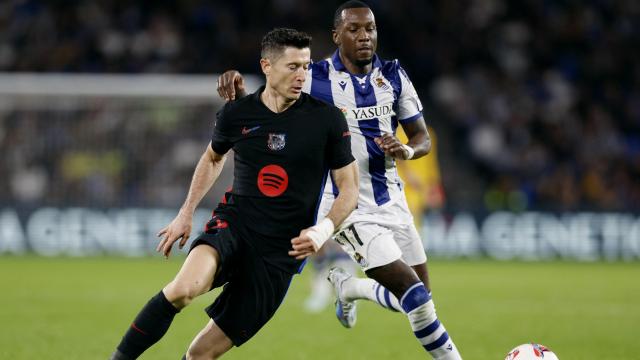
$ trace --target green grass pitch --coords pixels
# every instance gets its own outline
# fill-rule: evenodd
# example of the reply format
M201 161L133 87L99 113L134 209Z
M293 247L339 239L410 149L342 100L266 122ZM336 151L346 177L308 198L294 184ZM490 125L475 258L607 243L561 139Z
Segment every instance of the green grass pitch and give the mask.
M640 359L640 263L581 263L545 262L445 261L436 259L429 263L438 313L466 360L503 359L508 350L521 343L533 341L547 345L563 360ZM166 261L160 258L68 258L0 257L0 359L106 359L142 305L179 270L182 258ZM411 333L405 317L360 301L357 327L348 331L335 320L331 307L321 314L311 315L302 311L302 302L306 295L310 270L295 278L286 300L272 321L250 342L229 352L225 359L419 359L428 358ZM203 296L180 314L163 340L143 355L142 359L179 359L195 334L208 321L202 309L212 301L213 293Z

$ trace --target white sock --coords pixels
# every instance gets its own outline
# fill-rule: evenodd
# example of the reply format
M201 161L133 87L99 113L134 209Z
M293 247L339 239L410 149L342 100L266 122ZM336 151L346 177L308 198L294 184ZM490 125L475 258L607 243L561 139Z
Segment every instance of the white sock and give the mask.
M410 323L416 337L424 348L429 352L434 359L441 360L460 360L462 359L455 345L449 336L445 328L440 322L437 317L434 304L430 294L426 290L423 284L420 282L411 287L403 296L401 300L402 307L407 314Z
M352 277L344 282L342 285L342 289L341 298L347 301L352 301L362 299L370 300L392 311L402 312L402 309L397 298L385 288L374 280L370 279Z

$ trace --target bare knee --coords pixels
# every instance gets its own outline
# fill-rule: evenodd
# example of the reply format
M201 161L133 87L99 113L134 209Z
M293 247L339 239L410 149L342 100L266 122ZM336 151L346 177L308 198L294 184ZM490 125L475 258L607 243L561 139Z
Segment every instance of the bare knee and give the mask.
M187 306L198 296L202 293L201 288L193 285L194 284L187 284L174 280L165 287L163 291L168 301L170 301L177 309L181 309Z
M428 291L432 291L431 290L428 271L427 264L426 262L421 264L411 266L416 273L418 277L423 283Z
M219 359L226 351L221 351L214 349L200 349L196 346L195 348L192 344L189 348L186 355L186 360L212 360Z
M211 286L213 282L219 261L219 256L217 252L213 247L207 246L198 246L189 253L182 267L173 281L168 284L163 290L166 297L176 308L181 309L188 305L198 296L210 290Z
M190 360L204 360L217 359L233 347L233 343L232 342L213 321L210 321L200 333L196 337L189 346L187 353L186 358Z
M402 295L412 286L421 281L413 269L400 260L398 260L389 264L366 271L367 276L375 280L390 291L392 293L399 299L401 299Z

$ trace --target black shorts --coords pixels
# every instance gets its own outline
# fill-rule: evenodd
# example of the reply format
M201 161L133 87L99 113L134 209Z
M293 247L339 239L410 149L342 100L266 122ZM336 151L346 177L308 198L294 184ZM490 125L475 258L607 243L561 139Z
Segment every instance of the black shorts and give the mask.
M236 232L231 232L230 225L215 229L209 229L194 240L191 246L190 250L202 244L206 244L215 248L220 256L220 264L211 289L224 285L223 290L213 303L204 310L210 317L232 341L235 346L239 346L250 339L269 321L283 301L292 279L292 275L265 262L250 246L235 236Z

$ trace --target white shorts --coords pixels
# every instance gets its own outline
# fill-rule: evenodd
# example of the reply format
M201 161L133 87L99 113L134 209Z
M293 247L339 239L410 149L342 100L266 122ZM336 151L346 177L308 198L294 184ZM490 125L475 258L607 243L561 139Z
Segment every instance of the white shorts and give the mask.
M425 263L427 259L422 242L413 222L413 218L404 198L387 207L383 207L374 213L363 212L356 209L343 224L343 228L333 238L353 260L359 264L364 271L391 263L399 259L403 260L407 265L412 266Z

